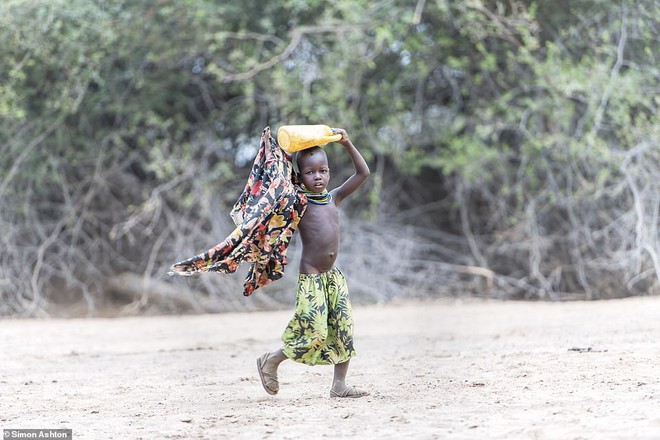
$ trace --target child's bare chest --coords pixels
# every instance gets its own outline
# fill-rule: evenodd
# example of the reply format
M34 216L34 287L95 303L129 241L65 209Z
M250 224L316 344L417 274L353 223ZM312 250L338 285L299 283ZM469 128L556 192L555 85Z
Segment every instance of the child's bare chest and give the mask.
M299 229L304 243L308 239L314 240L319 245L336 242L339 238L339 219L338 210L334 202L326 205L317 205L309 204L299 224Z

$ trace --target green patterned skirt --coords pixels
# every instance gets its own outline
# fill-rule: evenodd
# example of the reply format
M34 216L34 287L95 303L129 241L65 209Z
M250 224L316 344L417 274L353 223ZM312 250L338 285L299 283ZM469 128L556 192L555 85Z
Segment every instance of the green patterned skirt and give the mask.
M341 271L336 267L327 272L319 274L298 274L296 306L294 315L284 332L282 338L284 345L282 349L285 355L292 360L308 365L331 365L345 362L356 355L353 345L353 321L346 280Z

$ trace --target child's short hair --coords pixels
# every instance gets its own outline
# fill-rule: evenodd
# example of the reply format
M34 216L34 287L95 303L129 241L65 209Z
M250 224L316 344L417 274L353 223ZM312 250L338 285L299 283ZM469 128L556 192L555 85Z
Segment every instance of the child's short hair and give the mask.
M296 156L295 161L298 172L300 172L301 164L303 160L320 152L322 154L327 158L327 154L326 154L324 149L319 146L314 146L309 148L296 152Z

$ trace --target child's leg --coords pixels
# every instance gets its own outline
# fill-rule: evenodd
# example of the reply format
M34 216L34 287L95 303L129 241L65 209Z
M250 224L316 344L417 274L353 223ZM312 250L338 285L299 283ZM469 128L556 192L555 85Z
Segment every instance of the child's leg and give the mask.
M334 365L334 371L333 384L332 389L337 391L342 390L346 387L345 380L347 373L350 360Z
M347 386L345 380L349 365L350 360L334 365L334 371L333 384L330 393L331 397L344 397L355 398L369 395L369 393L351 386Z
M279 384L277 374L278 367L281 362L287 359L286 355L280 349L271 353L267 353L257 360L257 365L262 384L266 391L270 394L275 395L279 390Z
M331 397L360 397L368 395L369 393L355 388L346 384L346 376L348 371L350 358L356 354L353 348L353 321L348 289L345 277L339 269L335 268L331 271L333 281L329 283L327 295L328 299L328 317L329 337L339 359L346 359L346 361L335 363L334 370L333 384L330 393Z
M287 356L283 352L281 348L276 351L269 353L268 357L264 366L264 371L273 373L277 373L277 369L280 363L287 359Z

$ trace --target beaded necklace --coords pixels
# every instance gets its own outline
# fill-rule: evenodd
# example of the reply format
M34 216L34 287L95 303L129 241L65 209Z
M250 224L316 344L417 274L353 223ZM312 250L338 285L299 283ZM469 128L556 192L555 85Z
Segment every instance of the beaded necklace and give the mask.
M326 190L320 193L316 193L308 190L303 190L303 192L307 197L309 202L316 205L324 205L329 204L332 200L332 195Z

